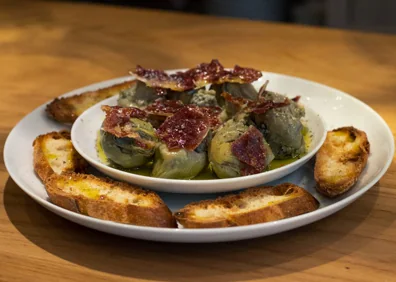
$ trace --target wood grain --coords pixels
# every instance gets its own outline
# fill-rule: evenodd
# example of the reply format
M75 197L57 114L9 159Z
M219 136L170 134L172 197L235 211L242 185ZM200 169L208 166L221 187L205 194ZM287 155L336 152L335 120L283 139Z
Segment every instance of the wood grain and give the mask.
M41 104L67 91L95 82L125 75L129 69L138 63L152 68L181 68L217 57L228 67L236 63L269 71L294 75L323 83L350 93L367 103L382 115L395 133L396 127L396 36L321 29L308 27L254 22L104 6L33 1L1 1L0 6L0 82L1 88L0 119L0 139L1 149L10 130L25 115ZM371 190L350 206L330 217L305 227L278 235L247 241L209 245L165 244L126 239L87 229L65 220L49 212L30 199L8 176L1 155L0 176L1 181L0 216L0 281L153 281L246 281L250 280L295 281L396 281L396 166L394 161L387 174Z

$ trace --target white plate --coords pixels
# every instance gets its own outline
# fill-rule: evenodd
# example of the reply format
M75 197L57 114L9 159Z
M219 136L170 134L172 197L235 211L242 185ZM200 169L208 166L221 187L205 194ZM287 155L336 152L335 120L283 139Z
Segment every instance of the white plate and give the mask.
M158 178L134 174L119 170L102 163L97 153L96 146L98 132L105 117L104 113L101 109L101 105L117 105L117 96L105 100L92 107L83 113L74 123L71 132L71 139L76 150L94 167L104 174L116 179L134 184L157 191L176 193L216 193L233 191L249 187L265 184L283 177L298 169L310 160L320 148L326 137L326 133L324 121L316 111L305 104L305 94L302 94L301 100L306 112L304 119L305 123L313 135L307 154L296 161L280 168L254 175L225 179L203 180L182 180ZM265 78L261 78L253 84L257 90L262 86ZM290 98L294 98L293 93L285 93ZM267 89L271 90L272 82L271 80Z
M45 190L40 180L34 173L32 163L32 143L36 136L51 131L66 128L47 118L44 112L45 105L39 107L19 122L8 136L4 150L4 159L6 167L14 181L31 197L40 204L51 211L69 220L88 227L110 233L134 238L161 241L176 242L214 242L239 240L274 234L302 226L321 219L334 213L351 203L373 186L384 174L390 165L394 154L394 141L390 129L381 117L367 105L349 95L335 89L316 83L293 77L271 73L264 73L264 79L270 79L270 89L293 96L298 95L303 95L302 103L319 112L326 123L327 129L352 125L366 132L371 144L371 152L367 166L356 185L349 192L334 200L329 200L316 193L314 186L312 160L293 173L277 181L273 184L288 181L303 187L313 194L320 202L320 208L316 211L295 217L278 221L247 226L198 230L143 227L123 224L97 219L71 212L50 203ZM214 197L214 194L173 194L159 193L171 210L176 210L189 202ZM107 86L131 78L125 77L91 85L71 92L64 95L71 95Z

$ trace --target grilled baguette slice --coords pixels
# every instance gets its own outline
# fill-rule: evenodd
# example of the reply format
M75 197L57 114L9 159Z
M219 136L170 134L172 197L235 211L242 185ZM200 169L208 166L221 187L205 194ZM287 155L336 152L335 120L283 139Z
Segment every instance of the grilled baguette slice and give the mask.
M267 186L247 189L238 194L232 194L212 200L207 200L189 204L175 213L176 220L185 228L209 228L226 227L248 225L278 220L295 216L316 210L319 206L318 201L308 192L299 186L289 183L285 183L273 187Z
M38 136L33 143L33 165L35 171L42 181L43 181L53 174L60 174L66 172L84 172L88 166L86 161L80 156L74 148L71 141L70 134L68 131L64 131L54 132L56 131Z
M59 122L67 124L71 124L86 110L90 107L99 102L110 97L118 94L123 90L131 88L137 81L133 80L117 84L104 88L93 91L86 92L68 97L57 98L47 105L46 110L47 115L53 119Z
M366 165L370 151L370 145L366 133L353 127L342 127L328 132L325 142L317 153L314 171L314 175L317 189L320 193L328 197L332 198L347 192L357 181Z
M71 211L96 218L123 223L143 226L162 227L176 227L176 222L170 210L162 200L155 192L147 191L135 186L122 182L115 181L107 178L100 178L92 175L71 173L60 175L53 175L46 180L45 185L50 201L56 205Z

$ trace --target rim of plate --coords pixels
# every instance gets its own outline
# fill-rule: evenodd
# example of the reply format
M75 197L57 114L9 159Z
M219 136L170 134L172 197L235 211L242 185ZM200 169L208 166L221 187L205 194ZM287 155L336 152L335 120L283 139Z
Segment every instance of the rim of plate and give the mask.
M326 214L326 212L337 211L337 207L342 207L358 198L373 186L384 175L391 165L395 151L394 138L391 129L382 117L373 109L365 103L349 94L335 88L317 82L302 78L284 74L271 72L264 72L267 74L276 75L298 80L303 83L308 84L314 84L318 86L326 88L351 99L365 108L377 117L386 130L389 140L392 140L391 145L391 154L378 174L370 182L354 193L337 202L311 212L293 217L275 221L242 226L198 229L155 227L142 226L126 224L105 220L95 218L67 210L56 205L47 200L40 197L26 188L15 172L9 170L8 164L8 153L9 141L22 121L51 101L51 100L35 109L23 118L16 124L7 137L4 147L3 156L5 166L10 176L23 191L40 204L45 207L56 210L61 214L66 214L71 217L77 218L92 223L133 230L145 231L149 231L166 234L182 233L194 235L207 234L215 233L220 234L231 232L243 232L276 225L281 226L303 221L304 219L313 217L319 214ZM68 92L58 97L64 97L76 94L82 91L82 89L87 87L94 88L102 84L110 84L130 80L132 76L124 76L88 85ZM182 69L170 70L173 71L184 70Z

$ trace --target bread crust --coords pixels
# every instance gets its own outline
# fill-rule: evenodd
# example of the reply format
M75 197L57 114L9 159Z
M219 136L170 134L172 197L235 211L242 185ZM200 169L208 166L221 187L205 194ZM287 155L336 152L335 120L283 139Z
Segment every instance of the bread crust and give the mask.
M176 220L185 228L213 228L239 226L255 224L279 220L310 212L319 208L319 202L308 192L304 189L296 185L289 183L284 183L276 186L266 186L247 189L238 194L231 194L212 200L207 200L188 204L184 207L175 213ZM283 196L290 195L286 200L275 203L263 205L253 210L242 211L246 201L250 201L258 197L273 196ZM202 218L196 215L196 209L207 209L210 206L215 206L219 208L224 212L223 216L208 218Z
M118 94L121 91L129 88L133 86L136 82L136 80L130 80L132 81L127 81L104 88L99 89L94 91L89 91L71 96L68 97L56 98L50 103L46 107L46 112L49 117L59 122L67 124L71 124L87 109L97 103L103 100Z
M53 174L55 173L51 166L49 161L46 157L44 150L47 140L52 139L64 139L70 141L71 139L70 132L65 130L61 131L55 131L40 135L33 141L33 164L34 170L41 180L44 181ZM78 153L73 147L70 148L72 156L71 166L64 168L63 172L85 172L88 166L88 164Z
M316 190L327 197L333 198L343 194L350 190L356 183L367 163L370 152L370 145L366 133L354 127L351 126L347 127L341 127L328 132L324 143L316 155L314 171L314 176L316 183ZM339 135L347 141L341 143Z
M163 227L173 228L177 227L175 219L169 209L163 201L155 192L146 190L123 182L119 182L108 178L104 178L86 174L68 173L60 175L51 175L45 182L46 189L50 200L54 204L71 211L92 217L122 223L142 226ZM105 195L101 195L96 198L88 197L84 195L74 195L66 191L63 185L67 180L79 181L93 185L111 188L121 189L126 193L133 193L145 198L151 202L150 206L142 206L138 204L120 203L113 200Z

